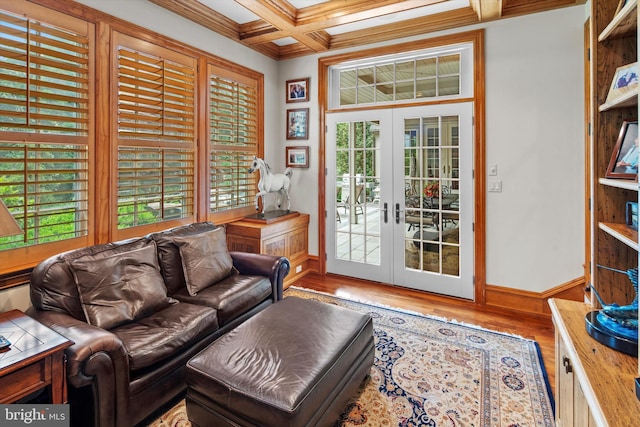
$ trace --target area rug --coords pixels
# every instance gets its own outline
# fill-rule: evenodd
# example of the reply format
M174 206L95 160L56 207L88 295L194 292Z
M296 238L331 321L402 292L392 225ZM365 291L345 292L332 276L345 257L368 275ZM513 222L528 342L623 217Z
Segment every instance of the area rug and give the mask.
M487 427L513 427L554 426L554 404L537 342L523 338L442 319L385 307L356 302L290 286L284 297L295 296L322 301L370 314L374 321L375 360L369 377L348 405L334 427L364 426ZM150 426L190 427L183 400Z

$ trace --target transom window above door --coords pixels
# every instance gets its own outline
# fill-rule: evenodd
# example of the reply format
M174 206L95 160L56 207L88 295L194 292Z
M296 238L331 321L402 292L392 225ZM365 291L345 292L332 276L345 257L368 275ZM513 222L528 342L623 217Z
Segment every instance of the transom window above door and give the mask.
M330 104L333 109L346 108L356 106L416 102L428 100L465 98L473 96L473 60L471 44L464 44L401 54L390 55L345 63L331 67L330 72L331 79Z

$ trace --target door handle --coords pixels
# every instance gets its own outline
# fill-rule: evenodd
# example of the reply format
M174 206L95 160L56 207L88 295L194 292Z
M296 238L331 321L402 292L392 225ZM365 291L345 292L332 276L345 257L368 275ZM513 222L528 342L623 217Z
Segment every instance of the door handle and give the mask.
M388 203L385 202L383 205L383 213L384 211L383 219L384 223L387 223L388 221Z
M395 220L396 224L400 224L400 207L399 203L396 203L395 206Z

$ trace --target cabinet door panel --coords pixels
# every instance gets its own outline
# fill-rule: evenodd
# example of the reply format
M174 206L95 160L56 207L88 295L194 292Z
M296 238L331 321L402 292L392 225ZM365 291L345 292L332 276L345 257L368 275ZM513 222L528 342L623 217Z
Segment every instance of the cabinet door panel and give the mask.
M289 246L289 255L290 259L295 259L302 256L306 255L308 246L307 237L307 228L298 228L300 229L294 230L287 235Z
M280 235L263 241L263 254L282 256L288 256L286 245L286 235Z
M565 344L556 333L556 376L557 382L556 393L557 397L556 402L556 422L557 426L566 427L570 427L574 426L574 383L573 372L568 370L566 365L571 366Z

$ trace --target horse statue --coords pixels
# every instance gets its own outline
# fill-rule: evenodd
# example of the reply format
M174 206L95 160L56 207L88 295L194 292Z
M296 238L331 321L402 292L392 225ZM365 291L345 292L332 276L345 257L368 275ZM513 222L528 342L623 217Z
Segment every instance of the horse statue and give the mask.
M286 196L287 200L287 210L291 209L290 208L289 189L292 175L293 172L291 168L287 168L284 173L278 174L273 174L270 167L265 163L263 159L254 156L254 158L251 166L248 170L248 173L252 173L258 169L260 172L260 178L258 184L258 192L255 197L255 207L256 211L259 210L258 198L262 196L263 206L262 214L264 214L265 205L263 197L269 193L279 193L278 203L277 205L280 209L284 197Z

